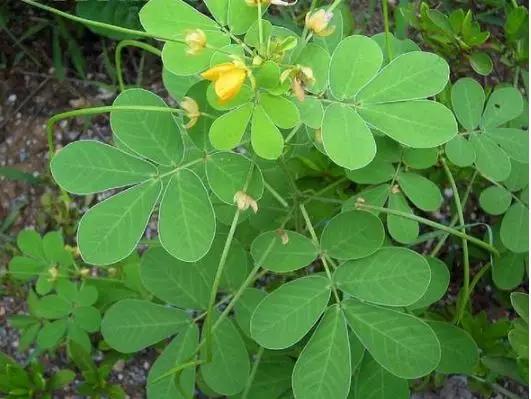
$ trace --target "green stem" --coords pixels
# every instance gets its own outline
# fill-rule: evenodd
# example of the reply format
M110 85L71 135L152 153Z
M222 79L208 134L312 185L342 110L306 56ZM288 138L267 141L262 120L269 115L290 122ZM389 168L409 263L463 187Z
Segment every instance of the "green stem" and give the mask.
M258 25L259 41L259 50L261 53L263 46L263 40L264 42L263 34L262 13L262 7L261 0L257 0L257 21Z
M143 42L135 40L130 40L126 39L119 42L116 47L115 52L115 65L119 87L120 91L123 91L125 88L123 77L122 66L122 48L129 46L136 47L144 50L160 57L162 54L161 50L155 47Z
M461 207L464 208L472 190L473 185L478 174L476 170L470 179L461 203ZM445 234L440 240L434 248L430 254L430 256L435 257L437 255L444 245L450 234ZM450 227L454 227L457 223L458 219L457 213L452 219L450 223Z
M300 128L302 124L297 124L290 132L286 138L285 141L285 143L287 143L293 138Z
M289 206L288 202L271 186L264 180L264 186L271 194L283 207L288 208Z
M388 5L388 0L382 0L382 7L384 20L385 38L387 53L389 60L390 63L393 59L393 55L390 40L389 38L390 34L389 24Z
M493 388L494 390L510 399L524 399L510 391L496 383L491 382L484 379L476 376L474 375L470 375L470 377Z
M181 109L165 107L149 106L114 106L104 106L88 108L78 109L65 112L53 115L47 122L46 128L50 159L51 160L55 152L53 136L54 127L56 123L62 120L80 116L94 115L116 111L147 111L173 113L183 113Z
M260 364L262 356L264 352L264 348L260 347L258 350L251 372L247 380L246 385L241 397L243 399L247 399L249 392L253 382L256 375L257 370Z
M335 0L327 10L329 12L333 12L336 7L340 4L342 0Z
M480 279L488 270L491 266L491 265L490 261L489 263L485 264L475 275L471 282L469 287L469 291L470 295L471 295Z
M469 290L470 280L470 263L469 258L468 243L466 239L462 237L463 263L463 273L462 298L457 309L455 322L458 324L462 318L463 315L470 296ZM452 189L459 222L461 226L460 230L466 234L466 231L463 210L459 193L453 176L449 168L445 159L441 157L441 162Z
M498 250L491 245L485 242L460 231L450 227L416 215L392 209L361 203L356 203L357 208L372 210L401 217L419 222L430 227L441 230L458 237L463 238L476 245L492 253L497 256L499 256Z
M343 177L339 179L326 186L322 189L318 191L314 194L309 197L301 203L306 204L314 200L314 199L318 199L323 194L330 190L347 181L349 180L345 177Z
M237 208L232 221L230 228L219 262L213 284L211 288L210 296L207 311L205 323L207 348L206 357L208 363L211 359L211 352L212 344L211 339L213 310L222 275L235 232L238 222L240 214L240 209Z
M317 247L319 247L319 241L308 214L304 204L302 202L299 207L305 221L307 228L310 233L312 240ZM320 254L320 259L323 264L326 274L330 281L332 289L335 299L338 304L341 303L340 297L338 293L334 283L332 277L328 264L323 253Z
M112 30L114 31L139 37L151 38L175 42L184 43L184 41L178 39L156 35L143 31L126 28L115 25L105 23L79 17L45 5L33 0L20 0L23 2L51 13L68 19L77 22L90 26L98 28L102 28Z

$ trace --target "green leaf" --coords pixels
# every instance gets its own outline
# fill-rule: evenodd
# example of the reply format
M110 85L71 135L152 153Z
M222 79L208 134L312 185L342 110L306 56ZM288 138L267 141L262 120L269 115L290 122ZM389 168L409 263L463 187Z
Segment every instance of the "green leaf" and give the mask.
M376 145L372 133L358 113L352 107L336 103L329 105L326 109L322 124L322 139L325 150L328 155L336 164L350 170L362 168L370 163L376 155Z
M411 309L418 309L426 307L440 300L445 294L448 288L450 280L450 273L446 264L438 258L432 257L425 257L431 270L431 279L428 288L421 298L413 304L408 307Z
M408 306L419 300L426 291L431 279L430 267L424 257L409 249L397 247L383 247L372 255L365 258L346 262L338 268L334 274L334 279L338 288L357 299L385 306Z
M160 299L168 303L184 309L207 309L210 292L210 281L206 281L201 273L197 270L198 266L181 261L170 255L162 247L150 248L142 257L141 266L141 276L143 284L147 290Z
M190 48L186 43L176 42L166 42L163 48L162 57L164 68L176 75L183 76L189 76L194 75L206 69L210 66L210 61L217 48L221 48L230 44L230 37L219 31L204 31L208 47L203 48L196 53L190 53Z
M124 353L130 353L139 351L183 330L191 323L185 311L156 304L148 301L133 299L126 299L116 303L109 308L105 314L101 324L101 332L107 344L117 351Z
M518 117L522 113L523 107L523 101L522 96L518 90L512 87L506 87L495 90L488 99L480 125L483 128L497 127Z
M295 127L300 121L300 116L299 111L295 104L287 98L280 96L274 96L264 92L260 97L260 103L266 113L275 125L282 129L289 129Z
M436 334L441 346L441 360L436 370L440 373L447 374L467 374L472 375L479 360L479 353L477 345L470 335L466 331L446 322L433 321L429 321L429 325Z
M470 166L475 162L476 158L476 153L473 144L463 136L459 135L448 142L445 146L445 152L448 158L451 162L457 166L462 167L466 167Z
M529 233L529 221L528 208L519 202L515 202L509 209L504 216L501 223L500 235L503 245L512 252L519 253L523 253L528 251Z
M332 12L332 17L329 22L329 26L333 26L335 28L331 34L327 36L321 36L313 35L312 39L313 43L318 45L325 49L328 53L332 53L336 47L340 42L343 36L343 14L339 10L340 7L338 7L338 11L333 13ZM326 7L321 7L315 10L323 9L327 10Z
M17 245L24 254L37 259L45 259L44 249L41 237L35 230L29 229L23 229L17 236Z
M144 2L136 0L108 0L103 3L97 0L89 0L87 1L76 1L76 13L79 17L106 24L137 30L141 29L138 13ZM97 26L91 26L87 25L88 28L99 35L103 35L115 40L129 39L133 39L137 37L136 35L123 33L110 29Z
M259 105L255 107L253 114L251 130L251 141L253 149L257 155L265 159L274 160L280 156L284 147L284 139L282 135L271 119L267 114L262 106Z
M415 173L402 172L399 176L398 181L401 189L408 199L419 209L430 212L436 211L442 205L443 199L440 190L437 185L430 180L423 176Z
M508 252L503 254L492 263L492 279L497 288L504 290L511 290L516 288L521 284L524 277L525 269L525 255Z
M253 240L250 251L255 263L266 269L279 273L289 272L297 270L307 266L315 260L318 254L317 249L310 239L298 233L292 231L278 230L263 233Z
M490 186L482 191L479 198L479 202L482 209L489 214L494 215L500 215L506 212L512 201L512 197L510 192L504 188L500 186Z
M207 192L201 180L195 173L188 169L182 169L172 176L167 186L161 201L159 219L159 238L163 247L173 256L185 262L194 262L205 256L212 244L216 229L215 214Z
M143 27L148 32L158 36L169 37L177 39L182 39L189 30L200 29L207 31L218 30L218 25L212 20L182 0L150 0L141 10L139 16Z
M146 387L148 399L185 399L193 396L195 383L195 369L192 367L188 367L180 371L177 376L173 374L160 379L160 377L172 369L188 361L193 354L198 344L199 332L196 324L190 324L170 342L154 362L148 374Z
M226 25L228 16L228 8L229 0L203 0L207 7L210 12L218 22L222 25Z
M257 7L250 5L244 0L229 0L228 9L228 25L232 33L236 35L241 35L245 33L257 19ZM266 12L267 6L263 4L262 9L262 13Z
M525 322L529 323L529 295L525 293L519 292L513 292L510 296L511 303L513 307L518 314Z
M180 129L171 112L139 110L113 110L111 114L110 121L113 134L132 151L141 156L163 165L176 165L183 158L184 150ZM169 109L163 99L147 90L139 89L129 89L122 92L113 102L113 106L157 107Z
M96 303L99 293L96 287L88 285L83 285L79 290L77 294L76 304L82 306L90 306Z
M382 104L368 104L359 110L360 115L368 124L402 144L415 148L431 148L444 144L457 135L457 123L451 111L443 105L433 101L419 100Z
M259 25L257 16L256 14L255 20L245 34L244 39L244 43L248 44L249 46L257 48L257 50L260 50L259 39ZM271 36L273 28L271 22L265 19L261 20L263 35L263 40L266 44ZM272 61L266 61L266 63L271 63L277 65Z
M208 157L205 164L205 168L209 186L219 199L228 204L234 205L234 197L236 193L243 190L246 184L250 169L253 164L250 160L243 156L235 153L222 152L214 154ZM264 186L262 173L259 167L254 164L252 175L245 192L257 201L262 197Z
M81 140L68 145L56 154L52 159L50 168L53 176L58 185L66 191L80 195L85 195L103 191L137 184L157 175L157 171L154 165L141 159L130 155L116 148L97 141L87 140Z
M357 99L364 104L374 103L383 103L407 100L415 100L433 96L443 90L447 83L449 78L449 67L445 60L436 54L416 51L401 55L392 60L387 66L358 93Z
M277 88L280 84L280 69L278 65L274 61L268 60L261 64L254 75L255 77L257 87L259 87L272 90ZM290 112L287 116L289 121L289 117L293 117L293 112ZM263 96L268 94L266 93L262 93L260 99L262 102ZM264 27L269 25L264 22ZM269 116L273 118L273 114ZM261 104L265 107L264 103ZM277 96L271 96L274 97L279 97Z
M369 82L379 71L383 61L383 55L377 43L373 40L365 36L355 35L343 39L336 48L333 53L330 62L330 89L333 96L339 99L347 99L355 97L359 90Z
M71 313L72 309L72 303L60 296L53 294L42 297L42 298L38 300L36 311L36 315L43 318L48 319L58 319L63 318L67 316Z
M14 278L19 280L26 281L30 280L36 276L40 277L41 273L45 272L47 267L47 263L43 261L21 256L14 256L9 262L9 275ZM49 276L45 276L46 278Z
M353 210L353 211L343 212L337 215L330 220L323 230L321 237L321 248L331 257L339 259L357 259L366 257L372 254L382 246L384 240L385 234L382 223L378 217L369 212Z
M427 169L433 166L437 163L439 152L438 148L422 148L418 149L414 148L405 148L403 154L403 162L411 168L416 169Z
M416 221L396 215L389 214L387 217L387 223L388 231L392 238L398 242L404 244L409 244L413 242L417 239L419 232L419 225ZM391 209L411 214L415 214L409 206L404 196L401 192L390 192L388 207Z
M216 119L210 128L209 135L211 144L217 149L228 151L240 144L241 140L249 122L253 110L253 106L250 102L224 114Z
M493 68L493 62L491 58L487 53L483 52L476 51L470 55L469 60L471 66L475 72L483 76L487 76L492 72Z
M330 307L324 315L312 336L298 358L293 371L292 380L293 391L295 396L300 399L319 399L327 397L337 399L346 398L350 389L351 375L351 365L349 341L346 321L340 306L336 304Z
M95 307L89 306L82 306L76 307L73 311L73 315L75 323L84 330L91 333L98 332L100 327L101 321L101 316L99 311Z
M343 303L343 308L349 324L360 340L377 362L395 376L406 379L413 379L429 374L438 366L441 355L440 345L434 332L426 323L415 317L410 315L349 299Z
M269 349L284 349L296 343L310 330L324 310L330 298L330 281L322 276L313 275L295 280L282 285L262 300L255 310L251 319L251 337L262 346Z
M135 248L143 234L153 210L162 190L162 183L157 180L143 183L128 189L98 204L90 209L84 214L79 223L77 240L81 255L85 262L96 265L109 265L127 257Z
M451 93L452 108L459 122L466 130L471 131L477 128L480 122L485 100L485 94L481 85L475 80L471 78L461 78L452 86Z
M485 133L503 149L509 157L519 162L528 163L529 159L528 141L529 137L528 133L524 130L512 128L489 128Z
M509 158L503 150L488 136L484 134L472 135L469 139L474 148L476 155L476 159L475 163L478 171L495 181L503 181L509 177L511 168L511 163Z
M246 384L250 371L250 365L249 356L243 340L240 334L230 319L224 318L212 334L212 360L202 365L200 369L201 375L208 386L216 392L225 395L233 395L243 390Z
M58 345L60 341L64 336L66 331L67 323L67 319L60 319L50 323L46 323L39 332L36 339L37 346L41 349L45 350L53 348Z
M180 76L175 74L171 72L165 68L163 68L162 75L164 86L172 98L180 102L186 95L192 86L201 80L201 78L197 76L193 75L189 76ZM203 109L204 113L206 111Z
M251 337L250 328L250 323L253 312L261 301L266 295L265 291L250 287L252 288L246 288L240 298L236 303L234 310L235 316L235 320L237 324L244 333L249 337Z
M54 373L50 378L49 383L49 387L54 390L60 389L71 383L76 377L76 373L71 370L66 369L62 369Z
M395 173L395 168L392 163L376 157L366 166L360 169L354 170L347 170L346 175L348 179L360 184L380 184L392 180Z
M321 101L314 97L310 97L306 96L303 102L294 99L294 102L298 108L300 113L301 122L310 128L317 129L321 128L322 121L324 113L323 105Z
M330 55L327 51L317 44L309 43L304 48L294 62L294 64L298 64L303 65L312 69L315 79L315 83L307 88L308 91L313 94L320 94L326 90L328 79L328 68L330 59Z
M375 186L361 191L357 194L349 199L343 202L342 211L356 210L358 201L363 201L364 204L377 206L383 207L387 201L390 191L390 185L386 184ZM380 213L377 211L370 210L371 213L377 215Z
M354 394L354 398L359 399L365 398L378 399L410 399L409 385L407 380L397 377L390 373L376 362L370 355L366 354L363 359L359 372L355 378L355 383L353 387Z

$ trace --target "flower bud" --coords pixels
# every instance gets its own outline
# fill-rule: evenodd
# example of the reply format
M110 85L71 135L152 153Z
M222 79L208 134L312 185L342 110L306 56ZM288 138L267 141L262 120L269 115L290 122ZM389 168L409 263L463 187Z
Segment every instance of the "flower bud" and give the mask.
M255 200L250 196L244 192L243 191L239 191L234 195L234 199L233 199L237 206L240 211L244 211L248 209L250 207L253 211L256 214L258 210L258 206L256 200Z
M277 229L276 232L279 236L281 240L282 245L287 245L289 242L289 237L284 229Z
M187 47L186 53L190 55L196 55L202 52L202 51L206 46L207 38L203 30L199 29L194 29L196 30L189 31L185 36L184 40L188 48Z
M201 114L197 102L193 98L189 97L184 97L180 104L181 109L185 112L185 116L190 120L184 126L188 129L194 126L197 122Z
M311 13L306 14L305 23L306 27L314 34L318 36L323 37L327 36L333 33L335 29L335 26L329 27L329 23L333 17L333 13L323 9L321 9Z

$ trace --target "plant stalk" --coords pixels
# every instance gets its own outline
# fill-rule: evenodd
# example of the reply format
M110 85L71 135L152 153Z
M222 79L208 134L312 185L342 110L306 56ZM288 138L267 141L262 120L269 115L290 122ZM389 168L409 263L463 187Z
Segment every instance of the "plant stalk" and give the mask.
M136 47L142 49L155 55L159 57L162 55L162 51L155 47L143 42L135 40L130 40L126 39L119 42L116 47L115 52L115 65L118 83L120 91L125 91L125 86L123 77L122 64L122 49L127 46Z

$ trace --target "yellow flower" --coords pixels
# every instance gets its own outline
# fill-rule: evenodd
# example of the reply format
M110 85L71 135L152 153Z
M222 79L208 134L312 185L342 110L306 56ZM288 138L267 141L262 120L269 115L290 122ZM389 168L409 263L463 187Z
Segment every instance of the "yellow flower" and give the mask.
M308 29L316 35L322 37L327 36L333 33L335 29L335 26L329 27L329 23L333 16L333 13L325 10L323 8L312 13L307 13L305 20L305 24Z
M185 36L185 42L188 48L187 47L186 53L190 55L196 55L200 53L206 46L207 38L204 32L200 29L196 29L188 32Z
M218 97L221 104L227 103L238 94L243 84L248 73L248 70L244 64L240 61L235 60L235 61L218 65L211 68L201 74L202 77L213 82L214 82L214 88L215 92Z
M185 128L189 129L194 126L197 122L201 114L197 102L193 99L189 97L184 97L180 103L180 107L185 111L185 115L189 120L187 124L185 124Z

